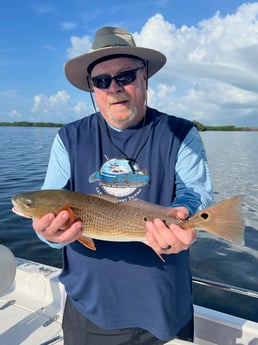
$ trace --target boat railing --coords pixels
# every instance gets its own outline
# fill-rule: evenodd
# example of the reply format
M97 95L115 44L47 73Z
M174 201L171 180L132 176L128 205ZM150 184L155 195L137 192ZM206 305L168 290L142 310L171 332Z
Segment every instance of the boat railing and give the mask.
M258 298L258 292L251 290L223 283L214 282L214 281L206 279L201 278L193 277L192 281L194 285L195 284L200 285L222 290L227 291L254 298Z

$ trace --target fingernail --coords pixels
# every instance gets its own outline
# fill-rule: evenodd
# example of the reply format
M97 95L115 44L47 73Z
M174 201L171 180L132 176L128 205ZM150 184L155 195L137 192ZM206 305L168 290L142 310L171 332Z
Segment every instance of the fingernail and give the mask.
M48 217L48 221L51 222L52 222L55 217L53 214L50 214Z
M63 214L62 212L62 219L64 220L68 220L69 218L69 214L66 213L68 212L64 212Z

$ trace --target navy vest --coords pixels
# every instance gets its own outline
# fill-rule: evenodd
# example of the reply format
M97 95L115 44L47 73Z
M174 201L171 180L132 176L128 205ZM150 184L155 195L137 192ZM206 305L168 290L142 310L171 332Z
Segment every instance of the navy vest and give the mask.
M77 241L65 247L62 273L60 279L65 286L68 294L77 309L86 317L102 328L113 329L139 327L147 330L160 339L167 340L174 336L192 316L191 272L190 274L188 250L175 255L164 255L165 263L147 246L141 243L118 243L95 240L97 251L92 251L86 248ZM98 185L98 181L89 183L89 178L92 174L100 169L107 159L128 157L134 159L141 169L147 169L150 176L150 183L141 187L137 190L137 198L165 206L169 206L173 200L175 192L175 165L180 144L193 126L191 122L183 119L161 113L148 107L144 127L143 122L120 132L107 126L99 112L65 126L58 132L68 152L71 166L71 179L66 187L72 190L92 194L101 191Z

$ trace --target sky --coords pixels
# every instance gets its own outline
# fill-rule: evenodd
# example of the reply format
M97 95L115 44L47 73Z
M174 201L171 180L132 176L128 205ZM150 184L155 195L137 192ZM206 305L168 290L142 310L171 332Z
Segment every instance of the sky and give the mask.
M125 28L132 33L138 46L149 47L160 51L166 55L167 63L158 73L149 79L148 104L164 112L208 125L258 126L258 1L220 0L134 0L127 1L79 0L10 0L1 4L0 19L0 122L7 121L59 122L67 123L89 115L94 112L89 93L76 89L66 79L63 71L65 62L71 58L87 52L91 46L96 30L104 26L119 26Z

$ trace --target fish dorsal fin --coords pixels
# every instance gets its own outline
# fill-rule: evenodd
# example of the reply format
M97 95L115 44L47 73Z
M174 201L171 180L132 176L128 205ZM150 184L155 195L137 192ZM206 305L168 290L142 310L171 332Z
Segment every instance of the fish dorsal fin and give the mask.
M133 200L131 200L126 202L120 203L119 204L120 207L129 207L137 209L140 209L149 213L161 215L159 216L170 216L171 208L151 203L143 200L137 199Z
M118 198L114 196L106 194L90 194L90 196L98 198L102 200L108 201L112 203L117 204L118 202Z
M119 200L117 197L110 195L92 194L92 196L115 204L118 204L119 207L129 207L137 209L140 209L149 213L155 214L159 214L161 216L171 216L170 211L171 213L171 208L155 204L139 199L130 200L125 202L119 202Z

